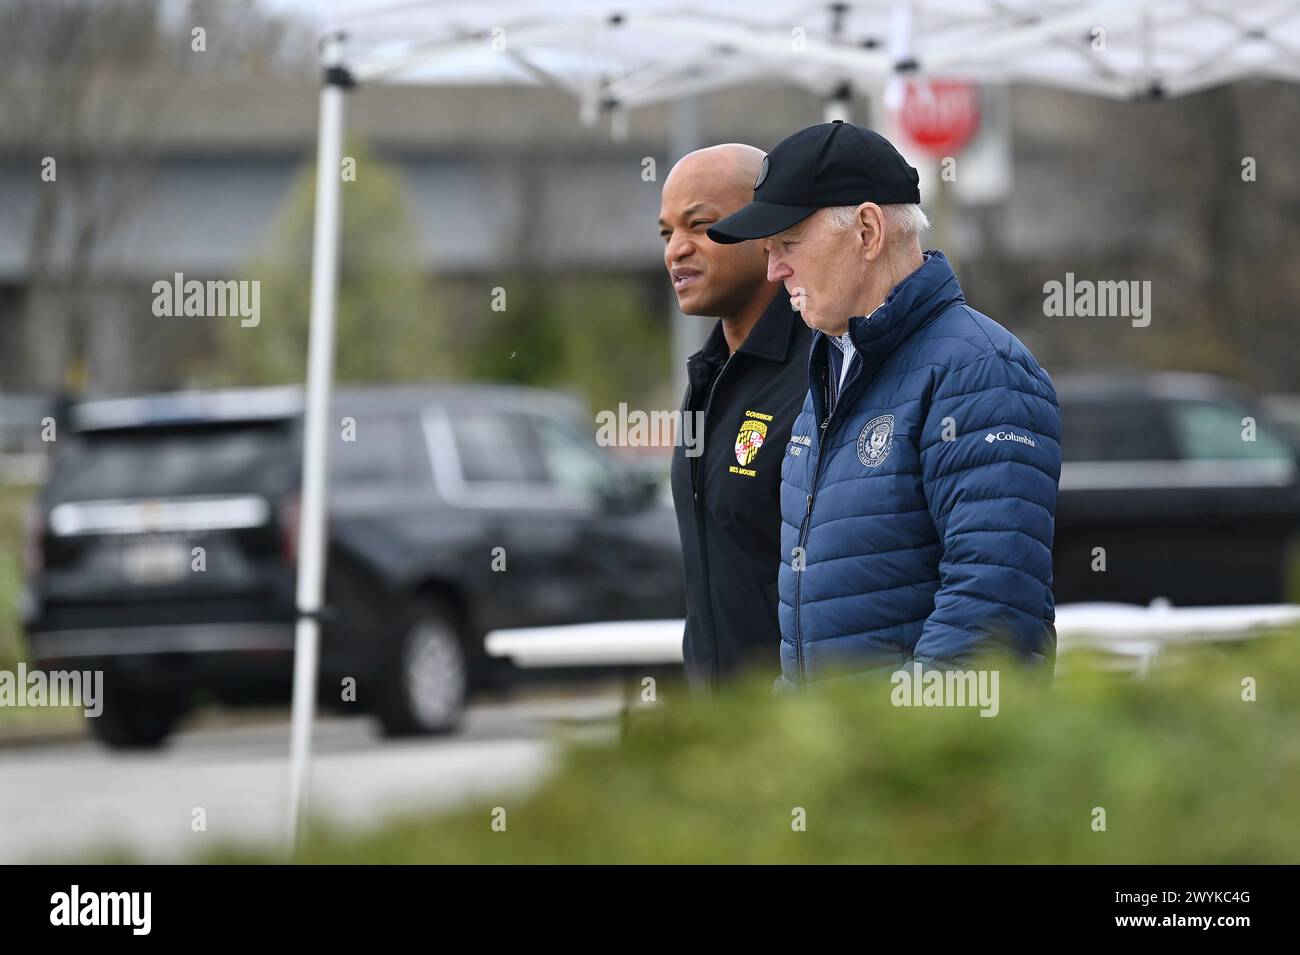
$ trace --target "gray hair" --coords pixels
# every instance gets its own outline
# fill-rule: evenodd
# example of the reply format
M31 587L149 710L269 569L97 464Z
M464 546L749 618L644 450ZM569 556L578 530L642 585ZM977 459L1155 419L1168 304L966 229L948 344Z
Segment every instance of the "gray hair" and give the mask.
M930 228L930 221L919 204L887 204L880 207L890 231L896 231L902 238L919 237L920 233ZM852 206L827 207L827 220L831 227L837 231L846 231L851 228L857 220L857 206Z

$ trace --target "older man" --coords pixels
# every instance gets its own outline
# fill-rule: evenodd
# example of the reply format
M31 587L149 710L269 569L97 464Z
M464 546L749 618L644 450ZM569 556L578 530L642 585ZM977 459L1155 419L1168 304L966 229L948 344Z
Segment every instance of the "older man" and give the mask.
M1056 659L1051 549L1061 459L1059 406L1049 377L1015 335L968 305L943 253L922 251L917 234L928 225L919 205L919 177L887 140L869 129L838 122L804 129L775 146L763 166L750 204L708 230L718 243L768 238L768 279L783 282L815 335L809 363L810 390L786 451L782 488L782 565L780 569L782 685L801 685L835 676L895 670L907 666L968 669L995 650L1050 674Z
M781 455L806 392L806 362L812 333L794 312L780 283L767 281L767 261L761 244L718 246L704 230L748 202L764 153L750 145L728 144L695 151L680 160L664 182L659 225L665 245L664 258L682 312L718 318L702 349L688 359L688 388L683 405L687 427L703 426L676 450L672 466L672 487L684 557L688 612L682 648L692 692L706 693L746 668L778 674L781 636L777 616L777 574L780 546L779 500Z

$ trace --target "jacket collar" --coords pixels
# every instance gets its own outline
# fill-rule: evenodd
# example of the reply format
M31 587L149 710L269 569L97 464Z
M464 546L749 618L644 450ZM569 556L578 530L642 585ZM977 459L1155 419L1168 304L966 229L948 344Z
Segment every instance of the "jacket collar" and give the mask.
M900 345L937 315L954 304L964 302L964 296L951 266L942 251L933 250L923 253L923 264L894 287L881 305L869 315L850 318L848 329L853 346L862 354L864 364L870 367L878 366ZM811 371L826 364L825 347L822 340L830 337L819 332L813 344L810 356Z
M737 354L745 354L774 361L783 362L787 357L795 321L800 320L792 310L788 293L784 287L778 287L775 295L737 351ZM701 350L690 357L690 362L702 357L714 364L725 362L730 355L721 320L715 323Z

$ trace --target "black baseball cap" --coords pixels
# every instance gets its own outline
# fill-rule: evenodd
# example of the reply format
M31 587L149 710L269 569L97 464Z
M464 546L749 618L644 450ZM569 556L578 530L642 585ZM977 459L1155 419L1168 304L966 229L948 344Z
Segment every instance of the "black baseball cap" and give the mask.
M802 129L778 143L764 159L754 187L753 201L708 229L707 234L716 243L729 244L770 236L792 227L823 207L856 206L868 201L880 204L920 204L919 174L884 137L870 129L838 120Z

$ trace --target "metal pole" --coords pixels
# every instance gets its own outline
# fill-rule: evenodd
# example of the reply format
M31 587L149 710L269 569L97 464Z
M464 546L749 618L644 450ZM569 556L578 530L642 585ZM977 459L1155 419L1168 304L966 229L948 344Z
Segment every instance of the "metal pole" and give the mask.
M303 446L297 588L297 608L292 703L288 837L291 851L296 848L306 810L306 785L318 679L319 616L322 605L327 543L327 513L328 417L331 399L340 222L342 137L344 121L344 91L351 81L342 66L342 36L331 36L323 42L324 77L320 98L309 343Z
M852 122L853 91L849 83L845 81L839 84L826 99L823 106L823 123L829 123L837 120L845 123Z
M823 107L823 123L829 123L837 121L847 123L852 121L852 88L847 78L840 81L827 98ZM830 34L832 42L837 46L842 44L844 19L848 12L847 3L838 2L831 5L830 9L831 17Z

